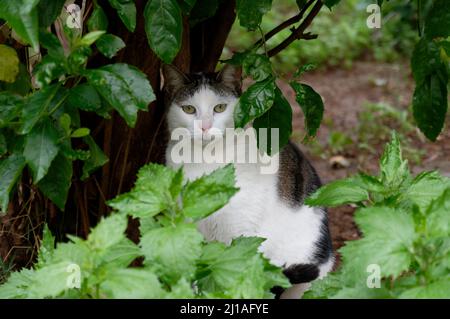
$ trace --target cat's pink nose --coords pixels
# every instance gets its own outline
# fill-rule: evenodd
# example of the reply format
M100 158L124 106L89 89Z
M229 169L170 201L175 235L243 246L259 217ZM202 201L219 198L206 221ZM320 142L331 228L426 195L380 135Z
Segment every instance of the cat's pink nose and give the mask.
M213 125L209 122L207 122L203 121L202 124L202 130L203 132L207 132L212 126Z

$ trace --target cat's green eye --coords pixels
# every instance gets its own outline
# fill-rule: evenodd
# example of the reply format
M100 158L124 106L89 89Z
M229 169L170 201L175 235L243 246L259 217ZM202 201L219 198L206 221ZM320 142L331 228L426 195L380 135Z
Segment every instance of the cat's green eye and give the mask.
M194 114L196 111L195 107L191 105L184 105L181 107L184 112L188 114Z
M219 104L214 107L214 112L219 113L224 112L227 106L227 104Z

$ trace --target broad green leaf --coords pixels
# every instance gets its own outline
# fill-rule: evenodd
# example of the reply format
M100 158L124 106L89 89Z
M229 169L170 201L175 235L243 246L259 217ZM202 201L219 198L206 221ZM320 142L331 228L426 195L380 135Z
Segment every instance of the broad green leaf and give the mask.
M67 98L67 103L72 106L80 109L86 111L98 111L102 106L101 99L94 87L86 83L78 85L70 89L69 94Z
M196 260L201 256L203 237L197 230L195 224L180 224L175 227L162 227L151 230L142 236L140 244L145 260L145 264L150 267L165 281L171 284L175 283L182 277L189 279L193 278L196 268Z
M139 247L127 238L126 238L114 245L109 247L101 257L103 263L107 265L113 265L117 267L128 267L133 260L143 255Z
M175 171L162 165L154 164L149 164L139 169L137 180L135 186L131 192L123 194L108 202L110 206L120 211L135 217L149 218L166 209L173 208L178 195L181 190L182 174L180 171Z
M447 189L437 198L433 201L427 210L426 214L427 218L426 220L428 233L432 236L437 236L450 237L450 184L447 182Z
M425 26L424 30L427 37L431 38L442 37L444 38L450 36L450 12L449 5L448 1L444 0L435 0L431 9L428 13L425 22Z
M53 57L47 54L33 70L35 81L38 87L42 88L50 84L54 80L58 79L65 75L67 71L64 65L60 60Z
M117 299L142 299L161 298L164 296L164 292L156 275L149 269L128 268L122 269L113 268L107 270L105 274L105 280L101 282L99 292L101 297Z
M266 55L253 53L246 56L243 62L243 66L244 72L252 77L256 81L260 81L264 80L272 75L272 66L270 60Z
M97 39L96 45L99 51L105 56L109 58L110 58L114 57L117 53L119 51L125 47L125 44L120 37L110 34L104 34L98 41Z
M38 19L37 6L40 0L0 0L0 18L4 18L20 37L32 46L35 51L38 51L39 46L38 23L39 25Z
M60 15L66 0L40 0L38 5L39 19L39 26L45 28L51 25L57 18Z
M97 5L94 5L94 9L90 17L87 22L88 29L90 32L100 30L104 30L106 31L108 27L108 19L104 11L101 6Z
M17 94L23 96L27 95L30 92L31 88L31 78L29 73L27 69L23 63L19 63L19 73L17 77L16 76L16 81L12 83L3 83L2 87L6 91ZM1 115L0 117L0 123L1 121ZM1 113L1 108L0 111Z
M45 119L41 123L34 127L32 131L26 136L25 146L23 154L31 171L33 178L33 182L36 184L46 175L52 162L56 156L59 150L58 143L59 134L53 124L49 119Z
M287 144L292 132L292 110L290 105L279 88L275 88L275 98L273 106L265 113L261 116L255 119L252 126L257 130L258 148L264 150L270 155L274 154L283 148ZM278 149L272 149L272 135L271 128L279 129ZM262 128L267 128L267 143L261 145L261 133L259 130Z
M96 30L98 31L93 31L88 33L85 35L79 40L78 44L82 46L89 46L91 45L101 38L106 32L107 31L101 30Z
M275 86L274 78L270 77L265 80L253 84L242 94L235 108L234 115L235 126L239 128L245 126L249 122L265 113L269 109L272 107L275 97Z
M97 169L101 167L109 161L108 157L106 156L100 148L90 136L86 136L84 140L89 147L90 153L90 157L84 162L81 180L84 180L89 177L89 175Z
M17 76L19 72L19 59L16 51L12 48L4 44L0 44L0 81L3 81L11 83L15 82Z
M261 23L263 15L270 11L272 4L272 0L237 0L236 5L236 9L238 18L241 26L253 31L257 29Z
M308 136L315 136L322 120L324 111L324 105L321 97L313 88L308 85L292 81L290 84L294 90L296 94L296 100L300 106L303 112L304 116L305 128L307 132Z
M365 201L369 199L368 191L355 181L355 179L350 178L348 179L338 180L323 186L305 200L305 205L315 206L319 206L332 207L350 203L357 203Z
M29 96L25 101L22 110L22 122L23 122L20 134L27 134L31 131L34 126L41 118L45 114L49 111L54 104L58 102L55 97L57 96L60 89L60 85L53 85L51 86L45 87Z
M407 160L403 160L399 137L394 130L392 133L391 142L386 145L384 152L380 160L381 182L387 187L391 187L398 190L398 187L410 176L408 166Z
M59 154L55 158L52 162L47 174L41 179L37 185L42 192L47 197L59 208L64 212L64 209L68 194L71 185L72 173L72 161L64 156Z
M181 278L176 284L172 285L171 286L171 291L166 294L165 294L164 298L169 299L194 299L195 297L195 293L194 293L192 284L184 278Z
M109 1L110 5L117 10L117 12L120 18L126 27L130 32L134 32L136 25L136 7L134 2L132 1L110 0Z
M90 85L94 86L103 98L113 107L114 107L125 120L129 126L134 127L137 119L137 114L138 110L147 110L149 103L155 100L155 96L148 80L145 75L136 68L126 64L118 63L104 66L100 68L86 71L86 76Z
M442 130L444 125L446 112L448 107L448 93L447 88L448 76L440 76L437 74L431 74L420 84L415 88L413 99L413 114L418 126L425 136L432 141L435 141Z
M7 126L9 122L19 116L23 101L21 97L14 95L8 92L0 92L0 128Z
M6 213L9 201L9 196L17 181L21 175L23 169L26 163L24 157L21 155L13 154L6 158L0 159L0 208L3 213Z
M355 221L363 233L365 238L358 240L349 242L339 251L342 254L347 273L353 273L356 281L361 277L367 277L366 268L373 263L380 267L382 277L394 276L394 278L399 276L410 267L413 257L411 251L416 237L414 221L412 215L402 211L386 207L371 207L358 210L355 216Z
M88 237L87 243L91 248L102 251L105 251L109 248L121 242L125 239L125 232L127 225L127 217L123 215L118 214L114 214L110 216L102 219L96 227L92 229Z
M430 74L435 74L437 71L445 68L445 66L441 60L439 47L437 43L433 41L429 41L427 38L422 38L416 45L413 52L411 59L411 67L414 78L417 85L423 83Z
M0 299L29 298L29 292L28 288L31 284L34 273L34 270L24 268L21 270L16 272L12 272L8 279L8 281L0 286Z
M398 297L401 299L450 299L450 277L444 278L438 279L438 280L427 285L419 286L405 291Z
M196 220L206 217L224 206L229 200L239 189L235 187L235 172L234 167L231 163L226 166L218 169L208 175L204 175L196 180L187 183L182 193L183 203L183 214L186 216Z
M166 63L171 63L177 54L181 46L183 25L181 11L179 6L176 0L149 0L144 10L145 24L145 29L150 47L158 57Z
M47 54L51 56L53 58L57 60L61 60L62 63L64 61L65 55L64 50L57 36L49 32L40 31L40 43L42 47L43 47L47 50Z
M422 211L425 211L432 201L448 187L450 187L450 179L442 176L436 171L429 172L424 172L416 176L411 183L411 184L407 189L402 195L402 197L407 199L419 206Z

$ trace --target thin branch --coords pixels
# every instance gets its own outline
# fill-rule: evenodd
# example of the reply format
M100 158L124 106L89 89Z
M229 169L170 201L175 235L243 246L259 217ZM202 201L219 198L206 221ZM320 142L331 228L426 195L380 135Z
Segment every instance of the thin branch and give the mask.
M278 33L290 26L300 21L303 17L308 8L313 4L315 0L309 0L303 7L299 13L285 21L268 32L260 39L256 42L255 41L254 47L258 47Z
M317 38L317 35L313 35L310 33L303 33L307 29L321 9L323 5L322 1L318 0L307 16L299 26L298 28L293 28L291 35L282 42L268 52L269 58L277 54L288 46L296 40L301 39L310 39Z

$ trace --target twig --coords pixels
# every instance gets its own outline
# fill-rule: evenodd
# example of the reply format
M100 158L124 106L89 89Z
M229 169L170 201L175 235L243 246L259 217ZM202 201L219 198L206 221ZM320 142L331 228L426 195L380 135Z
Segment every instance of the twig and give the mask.
M300 24L298 28L293 28L292 34L288 37L282 42L268 52L269 58L277 54L284 49L289 45L296 40L301 39L313 39L318 37L310 33L303 33L309 26L315 17L321 9L323 5L322 1L318 0L302 23Z

